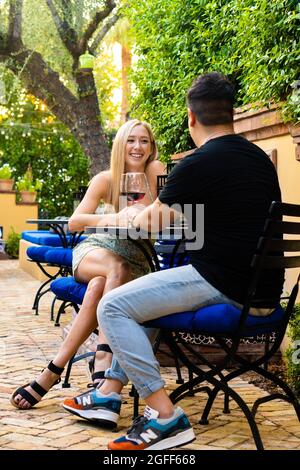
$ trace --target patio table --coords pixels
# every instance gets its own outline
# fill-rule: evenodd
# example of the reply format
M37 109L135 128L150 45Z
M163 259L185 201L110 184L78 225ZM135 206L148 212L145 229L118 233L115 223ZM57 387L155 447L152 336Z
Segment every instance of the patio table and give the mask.
M69 247L73 248L78 243L81 236L83 232L77 233L79 232L73 232L70 241L64 229L67 224L70 218L66 217L65 218L61 217L56 219L57 218L50 219L52 218L44 219L45 218L30 219L26 220L26 223L31 224L38 224L42 226L45 225L49 226L59 237L63 248L67 248Z

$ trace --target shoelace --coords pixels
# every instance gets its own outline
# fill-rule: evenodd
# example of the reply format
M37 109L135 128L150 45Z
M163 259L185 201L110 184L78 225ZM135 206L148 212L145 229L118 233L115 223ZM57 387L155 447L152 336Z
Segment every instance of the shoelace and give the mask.
M128 429L127 434L129 435L132 433L134 433L134 435L139 435L144 425L147 421L150 421L145 416L141 415L134 419L134 420L131 427Z

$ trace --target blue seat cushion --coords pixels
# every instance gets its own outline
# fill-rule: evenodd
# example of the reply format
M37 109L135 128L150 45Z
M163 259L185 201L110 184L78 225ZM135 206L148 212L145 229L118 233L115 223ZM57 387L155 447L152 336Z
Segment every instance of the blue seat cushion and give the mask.
M46 262L45 257L46 253L54 247L50 246L30 246L32 247L28 247L26 251L27 256L32 260L36 262L40 262L42 263ZM61 250L63 248L57 248Z
M60 247L56 248L50 247L52 248L47 250L44 256L46 262L51 264L55 264L60 266L64 266L71 267L72 265L72 248L62 248Z
M57 247L61 246L61 242L60 237L56 234L51 233L48 231L42 230L34 231L36 230L31 230L29 231L23 231L21 235L21 238L25 240L38 245L47 246ZM69 234L67 237L68 241L72 238Z
M154 245L155 252L156 251L161 270L170 269L170 262L172 258L172 253L174 249L174 245L176 244L177 240L173 239L166 240L162 240L158 239ZM173 267L175 267L189 264L190 260L188 255L182 256L185 251L185 247L182 243L178 248L175 256L173 262Z
M66 277L64 278L60 278L55 280L51 283L50 287L52 291L60 300L72 302L78 304L82 304L83 299L87 288L87 284L77 282L73 277Z
M172 314L145 323L146 326L168 329L175 331L184 331L211 336L215 334L229 334L234 332L238 325L241 312L238 308L228 304L216 304L201 308L195 311L191 311ZM253 336L274 331L274 327L280 323L285 313L279 304L272 314L265 317L254 316L249 314L246 321L246 330L244 336Z

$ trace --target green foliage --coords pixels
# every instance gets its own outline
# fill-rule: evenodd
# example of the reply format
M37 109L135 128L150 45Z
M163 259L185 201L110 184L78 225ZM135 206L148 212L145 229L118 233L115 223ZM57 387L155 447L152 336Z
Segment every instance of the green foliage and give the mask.
M287 367L287 378L291 386L295 392L300 396L300 354L299 350L300 346L300 304L296 304L292 317L289 323L288 334L291 341L291 346L287 349L286 353Z
M300 120L300 109L299 100L292 98L291 84L300 76L299 58L300 54L299 38L300 13L297 0L191 0L187 2L183 0L130 0L125 3L130 6L126 9L136 37L138 61L132 76L136 86L136 91L133 103L133 115L144 118L152 124L162 149L162 155L166 158L172 153L185 150L194 146L189 139L188 135L185 102L185 94L195 77L204 72L216 70L228 75L237 87L237 106L255 103L259 106L284 101L283 111L286 119L296 122Z
M72 74L72 58L61 41L57 30L55 26L49 9L44 0L24 0L23 15L23 38L25 46L40 53L49 66L58 72L63 78L64 83L71 91L75 92L76 88ZM33 13L38 11L38 15Z
M39 191L42 189L42 185L43 185L42 181L38 179L34 180L33 178L32 169L30 165L29 165L25 173L22 177L18 178L18 182L17 180L16 185L18 191L25 191L34 192Z
M12 171L13 171L11 167L10 167L8 163L4 163L0 168L0 179L10 179L12 175Z
M112 97L114 96L114 92L120 88L121 78L121 71L117 69L113 61L113 48L105 45L102 45L100 53L95 62L94 71L94 76L97 89L101 112L101 116L104 124L106 127L106 135L108 138L109 128L113 125L118 126L118 121L115 117L119 118L120 112L119 108L120 106Z
M7 73L3 75L8 93L8 101L5 106L0 106L0 165L8 162L13 169L13 176L16 180L25 173L30 164L34 177L44 183L38 195L39 211L40 217L70 216L73 211L73 193L77 191L80 186L86 186L89 180L88 160L68 129L64 126L50 113L42 102L27 94L19 85L13 86L11 82L11 76Z
M18 258L19 254L19 244L21 237L21 235L15 232L15 230L11 226L11 230L8 235L7 239L5 243L5 250L8 255L14 258Z

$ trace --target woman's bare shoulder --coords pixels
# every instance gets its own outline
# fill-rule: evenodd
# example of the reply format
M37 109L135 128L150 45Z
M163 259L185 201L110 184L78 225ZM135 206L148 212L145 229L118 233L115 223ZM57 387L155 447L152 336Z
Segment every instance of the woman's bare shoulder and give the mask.
M89 193L94 195L98 197L100 194L101 198L105 198L111 183L111 176L110 171L102 171L95 175L90 182L89 187Z
M91 181L97 181L97 182L101 181L105 181L110 183L111 179L111 174L110 170L105 170L100 172L93 177Z
M162 174L166 172L166 165L162 162L158 160L152 160L147 166L146 172L148 175L155 174L155 175Z

